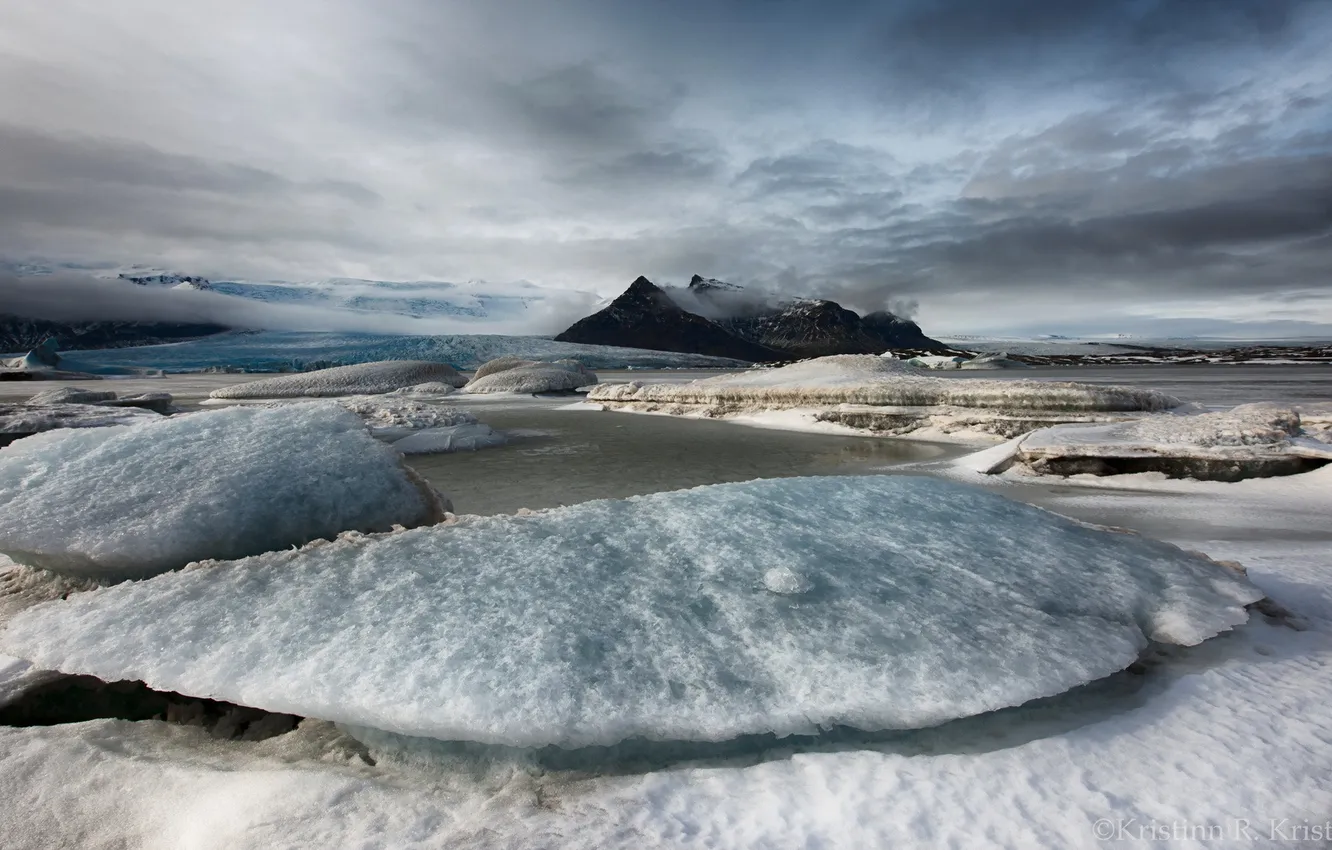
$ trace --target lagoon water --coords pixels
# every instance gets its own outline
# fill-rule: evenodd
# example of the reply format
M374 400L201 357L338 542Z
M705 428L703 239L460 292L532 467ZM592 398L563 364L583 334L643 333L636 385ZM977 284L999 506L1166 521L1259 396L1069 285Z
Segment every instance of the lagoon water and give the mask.
M502 514L525 507L536 509L731 481L806 475L864 474L911 462L938 459L965 452L963 448L887 438L842 436L761 429L730 423L568 408L577 397L548 398L456 395L444 403L473 411L480 420L511 435L508 446L476 452L413 457L409 463L452 499L459 513ZM1247 402L1332 402L1332 366L1151 365L1147 366L1071 367L933 374L953 378L1068 380L1153 387L1207 407L1226 407ZM183 408L196 407L212 388L265 377L261 375L209 375L94 381L95 388L127 392L172 391ZM602 372L602 381L684 381L717 373L687 370ZM62 382L0 383L0 400L18 400Z

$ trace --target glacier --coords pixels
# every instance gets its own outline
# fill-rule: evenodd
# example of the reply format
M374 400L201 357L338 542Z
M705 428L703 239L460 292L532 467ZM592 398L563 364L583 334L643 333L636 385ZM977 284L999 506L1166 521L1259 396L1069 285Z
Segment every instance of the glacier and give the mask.
M656 368L734 368L749 365L740 361L705 356L637 349L559 343L545 337L486 334L456 334L435 336L283 331L230 332L186 342L128 348L80 351L64 357L69 369L81 372L152 370L171 372L194 372L220 369L256 372L282 372L386 360L428 360L448 363L460 369L472 369L490 360L507 355L540 360L575 358L591 369Z
M342 366L236 384L211 391L210 399L254 399L384 394L432 382L445 383L457 388L464 385L467 381L454 367L443 363L415 360L389 360Z
M20 612L0 636L0 651L55 671L143 681L152 687L412 736L518 746L611 744L628 739L719 741L750 733L809 733L838 724L867 730L925 727L1059 693L1124 669L1152 642L1192 645L1247 620L1246 606L1264 596L1241 573L1165 543L1086 526L981 490L934 479L869 476L756 481L597 502L519 516L455 518L444 525L374 536L355 534L232 562L206 563L143 581L84 592Z
M446 507L438 495L402 462L400 453L371 437L359 416L326 402L273 408L245 407L188 414L136 425L54 431L18 440L0 452L0 550L16 562L71 575L113 579L145 577L206 558L240 557L298 545L347 530L386 531L396 525L411 526L439 521Z

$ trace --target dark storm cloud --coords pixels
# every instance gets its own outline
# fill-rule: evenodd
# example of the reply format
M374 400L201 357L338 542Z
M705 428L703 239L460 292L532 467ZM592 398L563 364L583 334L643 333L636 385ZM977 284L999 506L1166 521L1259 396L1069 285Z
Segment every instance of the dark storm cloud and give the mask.
M1300 304L1332 323L1332 286L1326 273L1332 158L1332 6L1319 0L834 0L486 2L407 0L208 4L128 0L74 19L39 4L13 4L0 11L0 28L14 36L0 52L0 254L126 263L153 260L224 273L231 262L253 276L486 277L592 287L612 295L640 273L680 283L695 271L782 293L833 296L863 310L917 301L934 322L1006 321L1002 307L968 313L958 305L970 297L1033 304L1050 317L1086 309L1087 300L1112 296L1133 305L1195 297L1237 314L1288 292L1312 293Z

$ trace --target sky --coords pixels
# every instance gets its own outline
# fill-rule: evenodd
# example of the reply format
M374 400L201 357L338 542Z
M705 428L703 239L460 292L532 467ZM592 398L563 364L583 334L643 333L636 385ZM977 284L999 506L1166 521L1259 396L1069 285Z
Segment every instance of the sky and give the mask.
M213 277L258 279L516 280L613 296L639 275L679 285L694 272L784 294L832 298L858 310L895 309L937 333L1186 333L1332 334L1332 30L1329 0L821 0L116 0L10 0L0 11L0 259L103 268L135 263Z

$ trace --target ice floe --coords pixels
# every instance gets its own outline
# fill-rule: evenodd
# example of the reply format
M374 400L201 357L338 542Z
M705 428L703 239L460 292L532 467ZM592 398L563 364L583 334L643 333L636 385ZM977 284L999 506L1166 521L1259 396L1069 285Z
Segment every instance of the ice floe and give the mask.
M405 455L440 453L475 450L500 446L508 442L507 436L482 422L424 429L393 441L393 447Z
M1005 451L985 455L982 472L997 473L1017 465L1038 473L1067 476L1079 474L1112 475L1158 472L1173 478L1225 481L1307 472L1332 461L1332 449L1315 407L1310 414L1313 419L1307 432L1297 409L1269 404L1251 404L1220 412L1180 411L1111 424L1079 425L1070 424L1041 429L1005 444Z
M828 423L882 434L977 440L1012 437L1041 427L1068 422L1117 421L1147 412L1173 409L1183 403L1177 398L1149 389L1064 382L939 377L899 360L869 355L840 355L809 360L774 369L761 369L682 383L631 383L597 385L587 395L589 401L613 410L668 413L677 415L755 419L778 411L793 411L809 423Z
M252 399L310 397L331 397L348 395L381 394L430 382L447 383L459 388L467 381L453 367L445 363L411 360L391 360L337 367L270 378L220 388L209 394L212 399Z
M132 426L55 431L16 441L0 453L0 551L18 562L74 575L115 578L151 575L203 558L240 557L293 546L348 530L380 531L438 521L445 509L438 496L402 462L399 453L372 438L358 416L326 403L287 406L280 409L236 408L165 418Z
M463 390L467 393L535 393L568 391L598 383L597 375L575 360L563 360L551 362L539 362L507 357L491 361L482 366Z
M878 476L770 480L595 502L523 516L464 519L453 524L374 537L355 536L80 594L21 612L0 638L0 650L50 669L145 681L152 687L411 735L521 746L611 744L629 738L718 741L749 733L809 733L838 724L869 730L926 726L1051 695L1122 670L1152 642L1194 644L1247 620L1245 607L1263 595L1239 574L1201 557L1146 538L1094 529L983 491L936 480Z
M163 417L153 411L136 407L118 407L101 404L72 404L66 403L35 405L26 403L18 404L0 403L0 447L22 438L57 429L83 429L159 421Z

